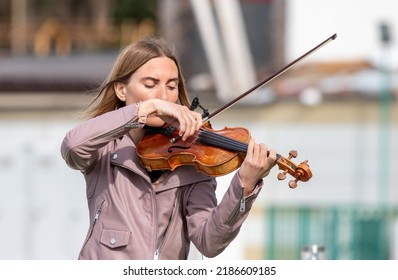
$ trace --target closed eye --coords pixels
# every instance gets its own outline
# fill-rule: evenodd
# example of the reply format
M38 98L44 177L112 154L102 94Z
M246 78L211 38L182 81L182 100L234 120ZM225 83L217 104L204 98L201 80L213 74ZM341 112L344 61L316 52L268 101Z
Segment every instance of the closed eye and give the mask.
M155 87L156 85L160 83L160 80L152 77L146 77L141 80L145 87L150 89ZM179 79L177 78L173 78L175 79L169 79L171 80L167 81L167 86L169 90L176 90L178 87L178 83Z
M178 88L177 85L169 85L167 86L169 90L176 90Z
M167 86L170 90L174 90L178 88L178 82L179 82L178 78L174 78L176 79L169 80L167 84Z
M146 77L141 80L145 87L148 88L153 88L155 85L159 83L159 80L151 77Z

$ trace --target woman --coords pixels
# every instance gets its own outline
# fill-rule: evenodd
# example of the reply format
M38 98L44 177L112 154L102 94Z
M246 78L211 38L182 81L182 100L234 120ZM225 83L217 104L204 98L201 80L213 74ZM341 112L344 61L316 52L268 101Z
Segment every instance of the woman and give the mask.
M197 132L202 124L201 114L189 110L189 103L180 66L172 50L160 39L151 37L127 46L119 55L108 78L99 89L97 98L88 113L91 118L74 128L66 134L61 149L62 156L69 166L82 172L86 181L86 191L90 217L90 227L85 241L79 255L79 259L187 259L191 241L205 257L214 257L221 253L236 236L263 184L262 178L266 176L275 163L276 153L272 149L267 157L267 145L257 144L251 138L248 144L248 151L244 161L234 176L221 202L217 205L216 194L216 179L196 170L195 166L181 166L173 171L149 172L141 166L140 159L136 152L136 146L145 135L146 127L161 127L167 123L177 127L183 141Z

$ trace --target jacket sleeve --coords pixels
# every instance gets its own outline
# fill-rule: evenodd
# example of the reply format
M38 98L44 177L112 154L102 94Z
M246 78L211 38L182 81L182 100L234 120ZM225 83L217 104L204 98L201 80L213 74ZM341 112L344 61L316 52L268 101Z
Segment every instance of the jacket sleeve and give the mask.
M101 148L111 141L120 137L125 134L131 129L131 125L138 120L136 103L110 112L106 113L82 123L69 131L64 138L61 147L61 155L66 162L71 168L83 171L87 171L93 163L98 158Z
M189 238L203 255L210 258L219 255L234 239L238 234L243 223L247 217L255 199L258 195L263 185L263 180L260 180L250 196L244 197L243 192L243 187L240 181L238 173L236 172L227 191L218 205L217 204L215 193L215 182L213 186L198 183L193 187L188 195L186 206L187 221Z

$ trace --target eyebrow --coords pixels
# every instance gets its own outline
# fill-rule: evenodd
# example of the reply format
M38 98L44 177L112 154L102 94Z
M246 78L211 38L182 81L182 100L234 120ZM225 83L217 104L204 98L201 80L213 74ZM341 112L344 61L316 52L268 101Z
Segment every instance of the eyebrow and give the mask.
M149 80L151 80L155 82L159 82L160 80L153 77L147 76L149 77L144 77L140 80L142 81ZM167 81L167 83L172 82L179 82L179 78L177 76L176 78L172 78Z

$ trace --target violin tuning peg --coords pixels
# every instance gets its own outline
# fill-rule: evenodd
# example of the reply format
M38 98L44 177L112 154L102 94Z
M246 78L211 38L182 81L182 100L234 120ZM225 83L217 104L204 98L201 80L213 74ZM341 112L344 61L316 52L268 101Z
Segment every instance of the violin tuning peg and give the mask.
M294 158L295 158L299 155L298 154L297 150L291 150L289 153L289 159Z
M283 173L279 173L277 177L279 181L280 180L284 180L286 177L287 176Z
M297 180L293 180L289 181L289 184L288 184L291 189L293 189L297 188Z
M277 176L278 180L284 180L286 178L287 170L283 171L285 172L280 172Z

